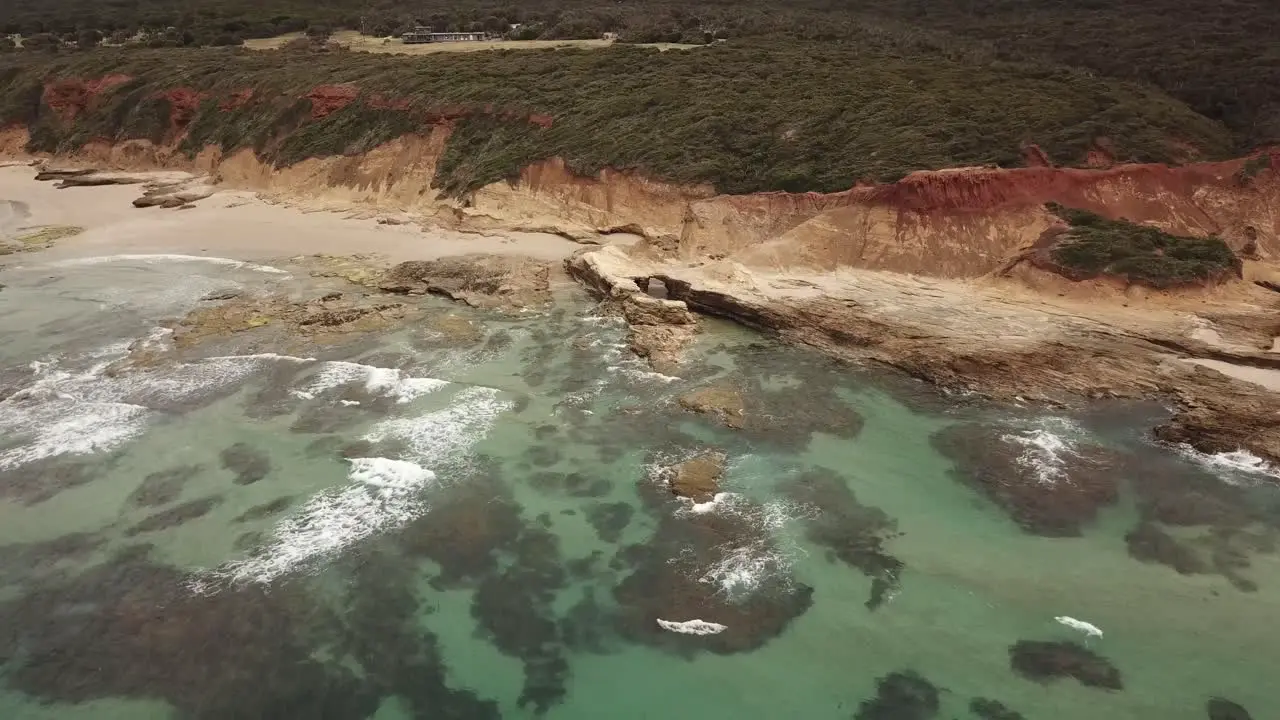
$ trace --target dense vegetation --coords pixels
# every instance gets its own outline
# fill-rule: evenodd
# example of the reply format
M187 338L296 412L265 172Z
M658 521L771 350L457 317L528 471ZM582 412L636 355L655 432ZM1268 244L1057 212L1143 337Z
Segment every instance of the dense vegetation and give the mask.
M1240 261L1226 244L1217 237L1196 238L1172 235L1152 227L1107 219L1087 211L1051 205L1050 209L1069 223L1071 229L1057 239L1050 252L1053 261L1075 279L1087 279L1102 276L1121 277L1130 282L1162 288L1192 283L1212 282L1240 274Z
M1061 163L1079 162L1096 138L1109 137L1111 149L1121 160L1178 161L1192 148L1206 155L1223 155L1233 149L1226 130L1156 91L1067 69L1021 63L970 63L867 35L859 44L733 41L688 51L665 52L622 45L606 49L442 54L414 58L346 52L106 49L83 53L0 55L0 121L25 123L31 128L34 150L69 150L92 138L163 137L168 127L160 91L186 87L205 94L184 142L191 152L213 142L227 149L250 147L282 165L313 155L357 152L425 123L433 111L471 111L456 127L437 182L456 194L513 175L533 160L560 155L577 171L592 173L604 167L633 168L673 181L713 183L721 192L842 190L862 179L891 180L918 169L982 164L1018 165L1022 145L1033 141ZM40 102L42 87L50 78L94 78L120 72L134 79L98 97L93 108L68 124ZM315 122L305 95L318 84L356 84L361 100ZM222 99L245 89L255 90L254 101L236 110L224 109ZM532 114L548 115L555 121L546 129L523 120ZM403 101L401 109L387 109L377 96Z
M615 31L625 40L701 42L707 39L782 36L832 42L860 42L866 33L910 37L954 58L1047 62L1083 68L1101 75L1149 83L1182 100L1204 116L1223 122L1235 132L1240 150L1280 140L1280 3L1273 0L1219 0L1190 4L1182 0L649 0L334 0L188 0L6 0L0 11L0 32L32 34L54 33L74 42L85 29L119 40L149 28L152 44L217 45L304 29L352 28L378 35L397 33L420 21L438 28L512 33L523 38L588 38Z

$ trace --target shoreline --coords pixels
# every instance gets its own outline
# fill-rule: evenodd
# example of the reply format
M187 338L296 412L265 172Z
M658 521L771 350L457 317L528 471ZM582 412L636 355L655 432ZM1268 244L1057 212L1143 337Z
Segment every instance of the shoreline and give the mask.
M264 200L255 192L221 188L185 209L137 208L131 204L141 194L141 184L58 188L52 183L34 181L36 168L24 165L0 166L0 200L24 204L28 214L18 222L9 223L13 230L66 225L85 229L74 238L41 251L11 255L10 260L52 261L97 255L168 253L217 256L255 262L305 255L369 255L387 263L479 253L558 261L581 249L582 245L549 233L520 232L466 233L437 228L424 228L409 221L393 220L394 224L371 217L352 217L353 212L312 211Z
M132 208L147 176L175 176L174 171L130 174L130 185L61 188L34 180L32 166L0 166L0 198L23 205L26 227L77 226L85 231L42 250L10 256L10 262L55 261L103 255L172 253L260 262L304 256L354 256L369 266L468 255L499 256L551 263L555 283L576 282L625 310L631 302L632 350L668 374L695 330L687 310L721 317L844 360L871 360L946 390L974 393L999 402L1069 406L1101 398L1154 399L1177 404L1176 418L1154 430L1157 438L1210 454L1245 450L1269 462L1280 463L1280 426L1270 409L1280 401L1271 373L1256 370L1280 366L1280 355L1257 349L1259 323L1267 311L1260 305L1228 324L1207 319L1241 313L1255 288L1248 283L1215 296L1135 298L1110 293L1053 294L1013 278L950 279L861 268L825 270L750 266L751 252L727 258L675 258L643 238L628 250L615 243L584 245L554 234L503 230L467 233L431 226L431 216L416 217L371 203L340 210L311 210L288 201L272 201L248 190L214 187L211 195L179 208ZM653 306L635 279L654 278L666 285L670 306ZM195 183L203 178L177 172Z

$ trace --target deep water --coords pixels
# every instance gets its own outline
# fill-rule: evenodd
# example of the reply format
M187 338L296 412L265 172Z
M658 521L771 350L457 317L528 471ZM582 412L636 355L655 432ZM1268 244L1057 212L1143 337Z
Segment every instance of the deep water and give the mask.
M1195 720L1236 704L1256 718L1279 718L1280 623L1280 487L1268 474L1182 454L1147 439L1160 407L1106 405L1069 415L948 397L903 377L845 365L709 321L680 380L652 373L624 349L624 328L567 289L550 311L504 316L425 299L427 320L347 344L304 348L263 328L144 366L120 364L141 343L162 351L170 340L161 325L219 289L308 291L310 279L243 265L138 257L107 262L0 269L0 628L0 718L76 720L175 718L749 718ZM662 469L711 449L728 457L720 495L699 506L671 495ZM679 396L713 384L738 388L747 408L741 430L682 409ZM1056 618L1084 620L1104 633L1093 638Z

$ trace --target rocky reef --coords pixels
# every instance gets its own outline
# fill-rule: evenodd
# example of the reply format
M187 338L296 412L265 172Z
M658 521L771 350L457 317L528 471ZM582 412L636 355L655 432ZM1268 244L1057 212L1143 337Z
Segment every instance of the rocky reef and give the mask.
M1078 536L1102 508L1114 504L1119 498L1118 456L1104 447L1087 444L1072 444L1044 430L967 423L950 426L934 435L933 445L956 463L951 475L984 495L1001 508L1026 532L1051 537Z
M1103 657L1076 643L1064 641L1039 641L1021 640L1010 648L1010 660L1013 670L1025 678L1044 683L1065 677L1074 678L1084 686L1112 690L1123 690L1120 672Z
M403 262L389 269L377 282L377 287L384 292L396 294L440 294L478 308L528 308L544 306L551 301L550 280L551 263L517 256L489 255L470 255L444 258L437 260Z

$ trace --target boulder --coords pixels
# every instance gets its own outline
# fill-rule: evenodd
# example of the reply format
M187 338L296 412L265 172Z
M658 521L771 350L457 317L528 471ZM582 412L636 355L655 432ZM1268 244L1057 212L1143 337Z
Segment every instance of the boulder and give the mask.
M696 324L696 317L683 301L658 299L641 293L636 293L627 297L622 304L623 315L630 326L645 325L651 326L672 325L680 326Z
M723 453L711 451L677 464L669 468L669 483L672 493L680 497L687 498L698 503L707 502L713 499L718 489L720 480L723 474L726 457Z

